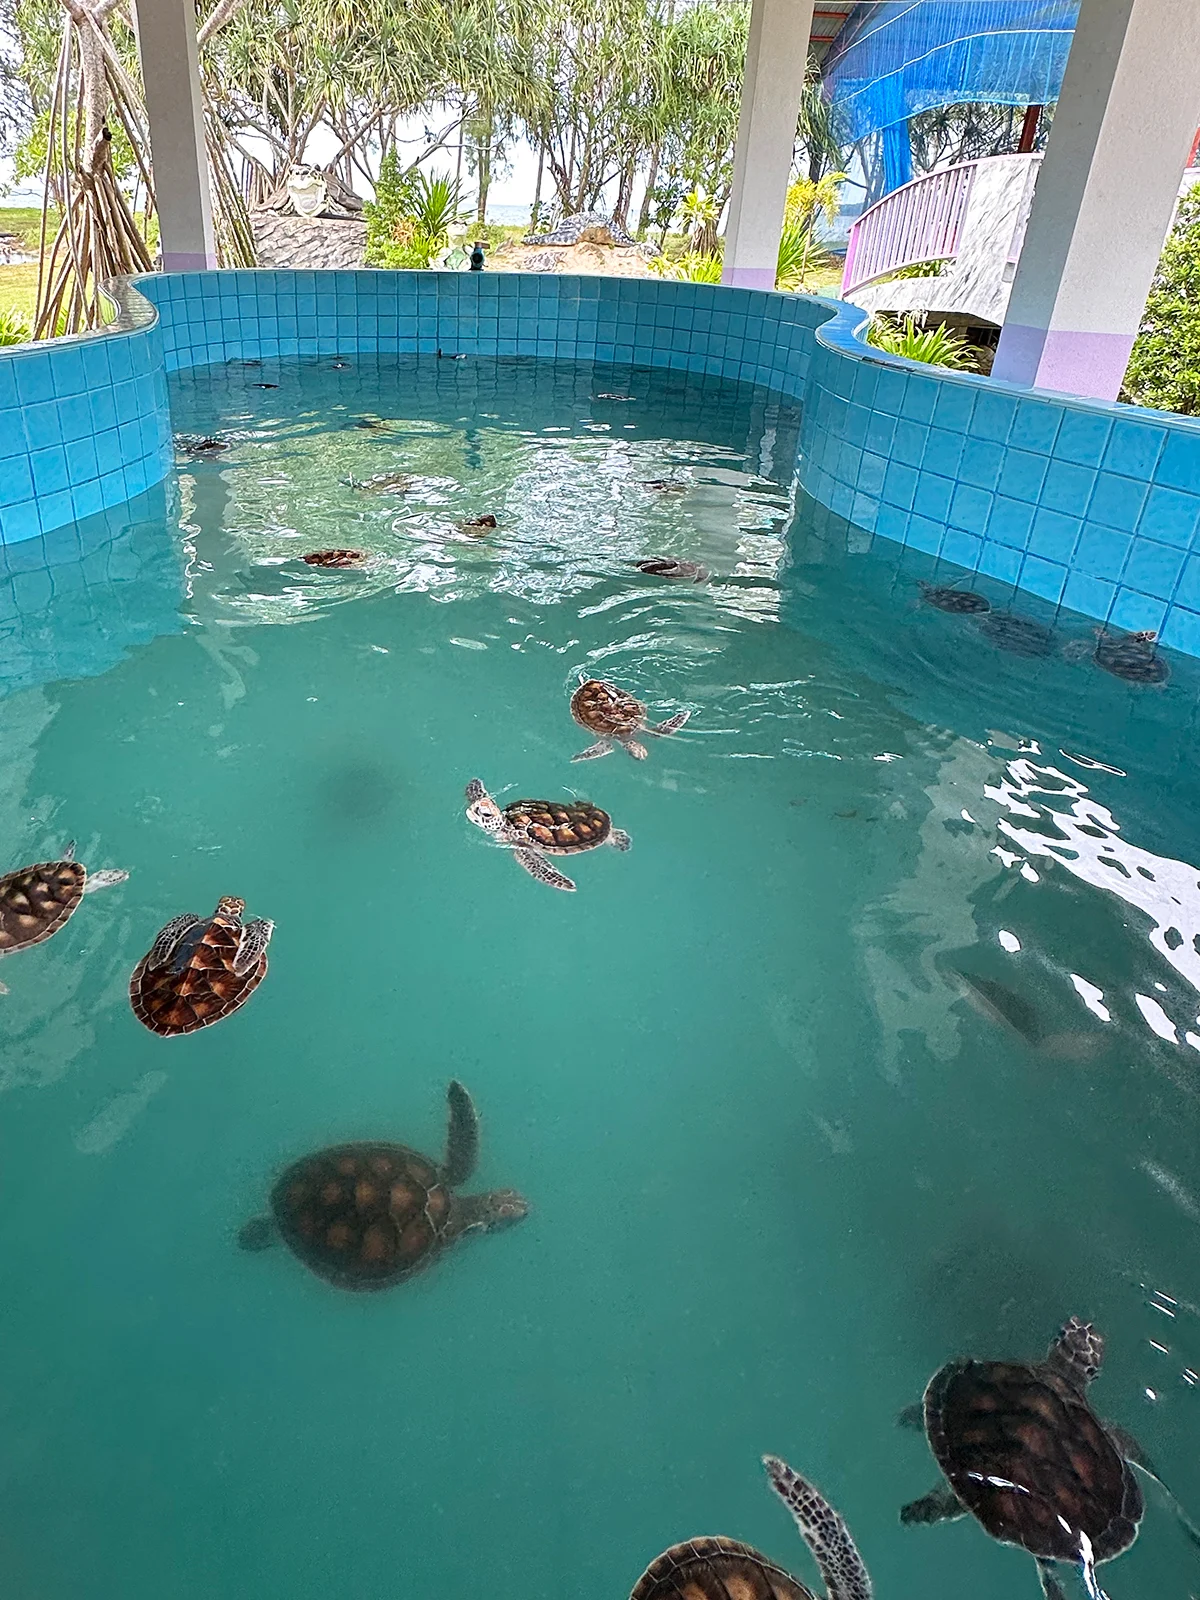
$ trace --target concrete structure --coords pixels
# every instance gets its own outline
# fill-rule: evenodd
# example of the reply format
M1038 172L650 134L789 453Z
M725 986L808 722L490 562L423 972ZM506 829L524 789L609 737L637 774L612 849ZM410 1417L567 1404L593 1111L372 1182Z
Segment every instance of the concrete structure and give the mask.
M148 117L163 269L183 271L217 267L204 131L204 112L199 70L194 0L136 0L136 25Z

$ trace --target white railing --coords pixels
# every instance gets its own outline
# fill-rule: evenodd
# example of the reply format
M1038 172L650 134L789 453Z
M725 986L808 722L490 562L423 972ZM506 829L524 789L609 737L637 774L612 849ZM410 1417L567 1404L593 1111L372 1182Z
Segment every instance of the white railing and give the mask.
M978 163L968 162L926 174L884 197L856 220L849 237L842 287L842 296L911 264L952 259L956 255Z

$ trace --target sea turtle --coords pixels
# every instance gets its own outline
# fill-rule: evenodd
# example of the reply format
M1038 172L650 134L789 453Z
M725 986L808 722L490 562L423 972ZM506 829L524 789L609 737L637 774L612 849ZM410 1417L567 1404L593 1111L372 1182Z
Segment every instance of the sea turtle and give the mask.
M484 514L479 516L465 520L459 524L459 531L470 537L481 538L497 528L497 518L492 514Z
M617 247L628 247L636 245L637 241L618 223L604 212L588 211L563 218L553 230L542 234L532 233L523 237L522 244L529 246L548 245L571 246L587 242L607 244Z
M657 479L653 480L643 480L640 486L648 490L659 493L674 494L686 492L691 486L688 481L679 479Z
M973 591L960 589L952 586L936 586L922 580L918 586L925 601L943 611L955 614L981 614L991 610L990 602L983 596Z
M646 724L646 706L611 682L585 678L581 675L579 687L573 693L569 709L576 722L589 731L600 736L596 743L571 758L575 763L608 755L620 743L634 759L646 759L647 748L633 737L639 731L658 737L674 734L688 722L690 711L683 711L654 726Z
M1170 676L1169 665L1156 651L1157 633L1153 629L1128 633L1112 634L1103 629L1098 629L1094 657L1096 664L1113 675L1131 682L1153 685L1164 683Z
M301 559L310 566L325 568L345 568L357 565L366 558L366 552L352 549L332 549L305 554Z
M44 941L60 930L74 913L84 895L125 881L129 875L124 869L106 869L90 874L83 865L75 860L75 843L71 840L58 860L38 863L15 870L0 877L0 957L31 947ZM7 993L7 987L0 982L0 994Z
M755 1548L720 1535L693 1538L669 1548L653 1561L633 1590L629 1600L818 1600L810 1589ZM827 1600L871 1600L872 1586L867 1569L842 1518L813 1486L780 1459L766 1455L763 1459L772 1488L791 1512L823 1578Z
M983 611L978 625L985 638L998 647L1021 657L1038 658L1051 655L1054 645L1054 636L1051 630L1035 620L1009 612L989 611Z
M587 801L516 800L501 808L476 778L466 786L467 819L495 838L497 842L511 849L518 864L537 880L564 891L575 891L576 883L545 861L545 855L567 855L589 850L606 843L621 851L627 851L632 843L629 834L613 826L609 814Z
M242 1006L267 973L268 961L266 952L275 924L261 918L243 924L244 901L223 896L209 919L186 913L174 918L161 929L148 953L137 964L130 981L130 1002L136 1016L149 1030L166 1037L186 1034L224 1019Z
M648 575L662 577L669 580L702 583L708 579L709 575L708 569L702 565L690 561L665 558L651 558L633 563L638 570Z
M406 493L411 489L414 480L409 473L401 471L393 471L377 474L366 480L357 480L352 477L347 480L347 486L362 493Z
M441 1165L403 1145L380 1142L358 1142L327 1148L296 1161L281 1174L270 1195L271 1215L252 1218L239 1232L239 1243L247 1250L263 1250L281 1239L312 1272L339 1287L352 1290L387 1289L430 1263L440 1252L470 1232L500 1229L526 1217L529 1207L521 1194L507 1189L465 1196L454 1193L475 1171L479 1138L477 1113L464 1086L453 1080L448 1088L449 1126L446 1155Z
M176 449L181 453L192 457L201 458L212 457L230 448L230 441L216 436L197 437L178 435L174 441Z
M1072 1316L1040 1362L956 1360L944 1366L928 1382L922 1406L902 1414L902 1423L922 1426L947 1483L900 1510L901 1523L932 1523L972 1514L996 1540L1022 1547L1035 1557L1046 1600L1064 1600L1053 1564L1066 1561L1081 1567L1090 1595L1100 1595L1093 1567L1126 1551L1136 1538L1145 1503L1132 1466L1156 1477L1135 1441L1094 1414L1086 1392L1103 1364L1104 1341L1091 1325ZM1190 1538L1198 1537L1172 1496L1175 1511Z

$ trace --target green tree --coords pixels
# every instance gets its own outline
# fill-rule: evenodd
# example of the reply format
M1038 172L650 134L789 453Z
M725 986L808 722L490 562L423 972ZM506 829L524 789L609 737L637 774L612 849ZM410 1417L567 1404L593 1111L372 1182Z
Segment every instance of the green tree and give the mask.
M1123 397L1134 404L1192 415L1200 415L1200 187L1194 187L1180 204L1174 226L1164 247L1125 377Z

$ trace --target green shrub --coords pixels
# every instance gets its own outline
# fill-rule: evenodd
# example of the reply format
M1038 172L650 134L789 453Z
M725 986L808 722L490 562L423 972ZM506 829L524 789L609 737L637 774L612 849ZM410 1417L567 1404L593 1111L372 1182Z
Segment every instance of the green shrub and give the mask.
M376 197L363 208L367 224L366 265L388 268L429 268L449 242L449 229L458 221L463 192L457 180L447 175L430 175L414 170L402 172L395 152L390 152L383 159L376 185Z
M942 324L932 328L921 328L911 314L898 326L878 318L873 318L866 335L868 342L890 354L910 360L958 370L974 370L978 364L975 353L963 335Z
M1127 369L1122 398L1134 404L1192 415L1200 415L1200 187L1194 187L1179 205L1175 225L1164 248Z
M723 260L721 253L708 254L690 251L673 258L662 255L651 259L648 264L649 270L664 278L676 281L717 284L721 283Z
M31 337L31 330L29 324L14 308L7 311L0 311L0 347L20 344L28 341Z

